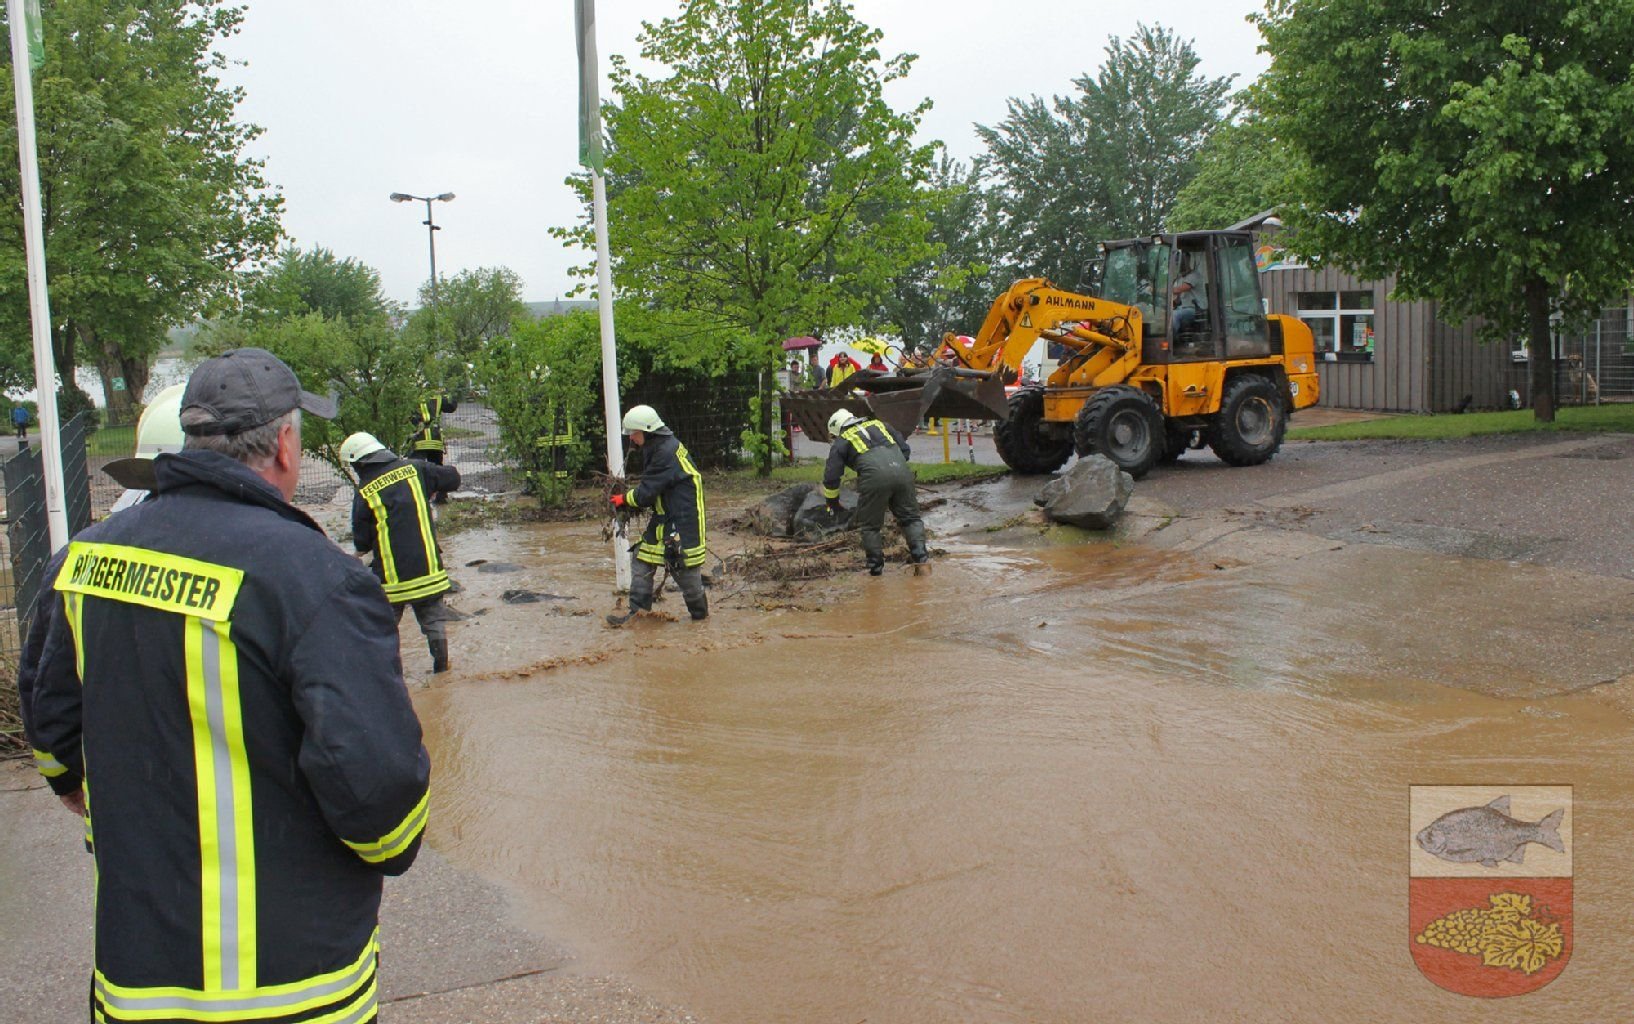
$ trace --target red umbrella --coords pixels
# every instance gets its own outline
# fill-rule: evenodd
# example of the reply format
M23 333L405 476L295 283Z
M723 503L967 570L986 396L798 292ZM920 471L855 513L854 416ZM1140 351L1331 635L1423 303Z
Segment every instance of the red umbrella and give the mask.
M781 344L784 351L793 351L820 347L821 343L817 338L807 336L788 338Z

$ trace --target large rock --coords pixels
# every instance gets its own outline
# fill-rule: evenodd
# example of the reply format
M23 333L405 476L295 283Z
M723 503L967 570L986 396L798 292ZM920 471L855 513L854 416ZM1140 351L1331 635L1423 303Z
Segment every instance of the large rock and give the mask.
M747 511L740 523L756 534L773 537L813 539L820 538L849 527L858 500L853 489L843 489L840 498L843 508L839 514L829 514L820 486L801 482L768 497Z
M1048 483L1035 500L1035 504L1042 506L1047 517L1055 521L1089 529L1104 530L1113 526L1125 508L1134 488L1133 478L1104 456L1092 455L1080 459L1065 472Z
M774 537L789 537L794 516L805 500L813 492L815 484L799 483L770 496L748 510L743 521L753 533Z
M815 488L805 498L791 521L790 536L802 539L819 539L848 528L855 514L857 494L849 489L842 489L840 496L841 510L836 513L830 513L820 488Z

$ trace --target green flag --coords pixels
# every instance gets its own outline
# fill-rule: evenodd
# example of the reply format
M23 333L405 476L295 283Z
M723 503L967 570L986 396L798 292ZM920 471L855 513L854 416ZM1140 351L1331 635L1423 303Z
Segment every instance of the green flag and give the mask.
M45 57L43 30L39 0L24 0L23 8L24 12L25 32L31 68L36 69L43 64Z
M599 99L599 78L595 31L594 0L575 0L576 33L580 72L579 107L580 163L599 174L603 173L603 154Z

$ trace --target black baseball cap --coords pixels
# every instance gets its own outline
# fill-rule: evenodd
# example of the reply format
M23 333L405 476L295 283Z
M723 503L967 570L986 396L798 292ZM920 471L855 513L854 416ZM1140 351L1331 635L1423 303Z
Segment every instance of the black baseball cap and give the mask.
M298 378L288 366L268 351L257 348L240 348L203 362L192 372L183 395L180 412L201 408L212 414L213 420L184 426L185 433L197 435L237 434L266 424L298 407L306 412L324 419L332 419L336 414L336 402L302 390Z

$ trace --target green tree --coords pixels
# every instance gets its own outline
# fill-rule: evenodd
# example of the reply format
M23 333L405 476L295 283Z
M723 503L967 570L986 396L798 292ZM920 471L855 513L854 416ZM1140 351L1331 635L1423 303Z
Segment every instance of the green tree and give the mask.
M934 248L930 255L902 269L877 314L887 328L898 335L907 351L931 349L947 332L972 334L978 329L994 299L1008 283L997 280L996 265L1000 259L996 226L998 218L993 196L982 188L980 167L964 164L942 153L927 180L924 213L929 226L928 240Z
M995 127L976 126L988 150L987 165L1003 213L998 226L1011 276L1042 276L1069 290L1084 286L1100 240L1159 232L1177 195L1193 174L1197 153L1221 120L1232 77L1208 78L1198 72L1200 61L1192 45L1165 28L1141 25L1133 39L1110 38L1100 72L1075 78L1076 96L1009 100L1007 118Z
M208 326L197 344L202 355L213 355L236 347L255 346L273 352L292 368L308 391L335 394L340 408L335 420L326 422L310 416L303 424L303 447L339 467L339 443L353 431L369 431L390 447L399 448L409 431L409 421L420 395L425 352L394 325L395 306L381 294L379 274L354 258L339 259L321 246L308 253L287 249L276 264L254 278L245 290L245 308L238 314Z
M312 313L356 324L387 320L393 312L392 305L382 296L379 273L354 258L339 259L329 250L320 246L306 253L292 246L283 250L274 264L255 276L244 290L242 314L245 319L257 323L280 320Z
M1247 98L1236 119L1214 130L1198 154L1195 176L1180 190L1165 222L1169 231L1215 230L1243 220L1266 210L1284 206L1296 196L1293 180L1296 154L1273 134L1263 117L1247 103Z
M1273 62L1264 80L1271 128L1301 154L1297 201L1283 210L1292 249L1374 279L1395 272L1397 297L1437 299L1452 316L1476 317L1489 338L1523 334L1530 339L1533 409L1539 421L1554 417L1554 364L1550 333L1551 316L1578 319L1626 292L1634 271L1634 233L1625 230L1634 189L1634 6L1623 0L1426 5L1416 0L1275 0L1258 20Z
M41 0L46 58L35 79L38 144L55 358L66 389L72 389L74 368L86 362L99 368L111 416L128 416L170 327L207 315L231 299L238 270L270 255L278 237L281 200L268 189L260 162L243 154L262 129L234 119L243 90L226 87L219 78L227 60L215 48L239 29L244 9L220 0ZM13 369L22 359L13 349L29 338L21 207L13 201L0 214L0 336L7 338L3 364ZM4 102L0 107L0 150L17 152L15 108ZM20 194L17 161L0 159L0 196ZM9 60L0 66L0 94L11 95L13 69Z
M527 308L521 299L521 277L507 267L469 269L439 282L434 302L429 282L419 290L421 306L410 318L405 330L428 355L424 372L428 383L458 390L469 385L471 370L488 344L508 334L515 324L527 316Z
M663 78L638 73L622 58L611 58L614 101L607 108L610 239L619 289L663 311L706 318L753 339L766 382L781 362L783 338L864 320L889 290L894 274L928 254L920 189L933 157L933 147L912 142L926 104L898 113L883 98L884 87L909 73L912 56L880 57L879 32L859 22L843 0L693 0L678 16L642 26L640 57L669 70ZM558 233L590 247L589 220ZM758 434L771 438L770 404L762 400ZM588 201L589 181L581 175L574 182ZM769 447L761 468L770 472Z

